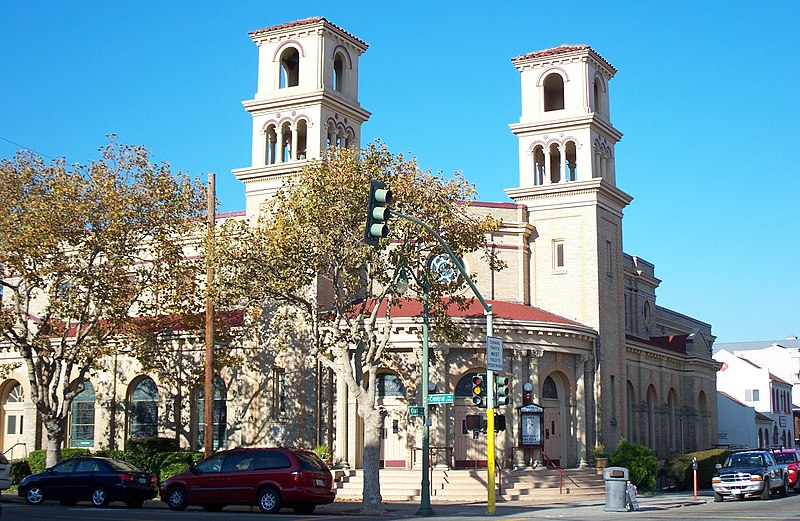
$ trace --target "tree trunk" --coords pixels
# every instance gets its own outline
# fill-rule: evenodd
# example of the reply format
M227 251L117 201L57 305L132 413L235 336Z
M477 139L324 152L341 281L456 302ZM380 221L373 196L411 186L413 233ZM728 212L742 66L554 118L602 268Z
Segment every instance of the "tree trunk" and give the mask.
M63 421L58 419L54 420L43 420L43 425L46 431L46 467L51 468L61 460L61 451L64 439Z
M364 438L363 467L364 475L361 513L374 515L385 513L382 504L382 497L380 491L380 480L379 469L381 438L380 431L382 424L381 412L370 403L368 406L362 409L364 422Z

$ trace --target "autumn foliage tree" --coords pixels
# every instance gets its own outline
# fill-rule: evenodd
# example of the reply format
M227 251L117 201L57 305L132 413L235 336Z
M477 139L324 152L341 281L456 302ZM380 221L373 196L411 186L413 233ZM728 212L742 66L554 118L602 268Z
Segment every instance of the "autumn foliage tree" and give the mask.
M364 482L362 512L376 513L382 510L378 471L379 467L381 414L375 404L377 373L389 346L391 326L390 308L402 303L394 284L401 266L416 271L420 281L428 256L441 251L439 243L421 227L402 219L392 219L390 237L381 241L378 249L364 244L363 240L370 179L385 182L394 193L396 210L431 224L459 256L485 248L488 233L499 225L491 218L478 218L467 210L476 192L458 175L448 179L419 170L416 160L394 155L378 142L364 150L332 149L321 160L309 163L293 180L262 207L258 224L239 223L226 231L227 238L218 242L219 299L246 306L252 317L277 305L300 311L307 341L301 356L314 355L343 381L356 400L358 413L364 422ZM460 332L447 315L447 306L468 306L470 298L453 287L432 285L430 295L433 329L440 338L457 338ZM298 327L295 321L261 321L273 328ZM488 249L484 252L493 269L501 264Z
M57 463L66 433L66 422L73 399L84 389L84 379L140 325L136 320L177 315L195 307L199 265L186 256L187 249L202 247L202 241L192 246L192 237L204 237L197 229L205 210L204 188L181 173L172 173L167 163L153 164L149 151L141 147L120 145L112 138L95 162L68 166L63 158L47 163L39 156L24 151L0 162L0 263L2 270L3 305L0 311L0 337L19 354L31 388L31 397L46 432L47 466Z

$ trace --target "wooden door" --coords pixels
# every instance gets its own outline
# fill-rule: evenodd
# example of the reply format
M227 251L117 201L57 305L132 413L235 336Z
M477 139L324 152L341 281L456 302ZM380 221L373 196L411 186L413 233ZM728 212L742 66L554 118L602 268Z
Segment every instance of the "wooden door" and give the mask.
M387 405L385 408L386 413L383 418L383 423L381 431L381 441L380 464L381 468L406 468L408 459L407 436L406 431L408 426L407 417L407 408L403 406Z
M553 407L544 407L544 453L554 465L560 465L561 453L561 439L562 435L561 416L560 406Z

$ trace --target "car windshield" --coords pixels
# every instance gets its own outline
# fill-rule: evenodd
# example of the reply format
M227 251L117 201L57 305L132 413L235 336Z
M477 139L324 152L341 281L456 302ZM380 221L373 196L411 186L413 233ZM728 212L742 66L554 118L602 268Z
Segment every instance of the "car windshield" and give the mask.
M753 467L762 465L762 460L760 455L756 454L732 454L726 462L725 467Z
M115 460L111 459L113 460L108 460L109 465L111 466L113 470L117 471L136 472L142 472L138 468L126 462L119 460Z

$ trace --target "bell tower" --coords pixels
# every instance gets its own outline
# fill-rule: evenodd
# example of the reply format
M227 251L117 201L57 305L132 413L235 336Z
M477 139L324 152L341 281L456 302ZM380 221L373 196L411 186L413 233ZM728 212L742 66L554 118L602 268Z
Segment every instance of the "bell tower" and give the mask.
M328 147L360 147L361 125L371 116L358 102L358 60L368 47L366 43L321 17L315 17L257 30L248 34L258 47L258 86L254 98L242 103L253 119L251 167L233 170L234 175L245 184L247 216L258 216L260 204L282 187L286 179L300 170L306 161L320 158Z
M622 221L623 210L633 199L616 186L615 145L623 136L610 122L609 83L617 71L588 45L563 45L517 57L511 61L521 75L521 118L509 127L518 139L519 169L519 187L505 190L512 199L528 208L528 220L535 230L529 242L530 256L529 301L534 305L576 320L596 329L599 334L594 355L598 391L604 399L596 398L596 424L603 442L613 444L620 434L617 417L622 406L620 399L624 389L612 389L625 381L625 321L623 287Z

